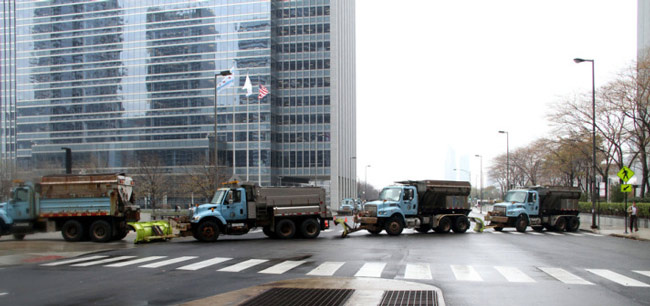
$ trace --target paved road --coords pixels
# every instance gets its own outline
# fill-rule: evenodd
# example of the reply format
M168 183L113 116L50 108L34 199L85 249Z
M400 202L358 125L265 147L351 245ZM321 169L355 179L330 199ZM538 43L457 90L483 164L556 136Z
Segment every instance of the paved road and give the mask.
M339 228L323 233L318 239L281 241L268 239L259 231L243 236L227 236L216 243L199 243L190 238L176 239L172 241L92 253L77 257L0 268L0 305L69 305L84 304L113 305L176 304L273 281L315 277L363 277L412 281L440 287L448 305L650 305L650 242L632 240L584 233L564 234L528 232L522 235L513 231L457 234L421 234L408 230L399 237L369 235L364 231L351 234L349 238L339 239Z

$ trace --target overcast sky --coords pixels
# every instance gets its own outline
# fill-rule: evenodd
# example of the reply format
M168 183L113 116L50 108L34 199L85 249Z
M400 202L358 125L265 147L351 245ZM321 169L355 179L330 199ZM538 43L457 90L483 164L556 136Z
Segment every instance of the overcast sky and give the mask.
M525 146L535 139L550 135L551 129L546 118L550 104L568 96L583 92L591 93L591 63L575 64L571 59L579 57L595 60L596 88L612 79L636 59L636 38L637 2L632 0L600 0L491 1L356 0L357 59L357 177L363 181L367 164L368 182L378 188L403 179L467 179L468 173L451 170L457 167L472 173L472 185L477 185L480 170L478 154L483 155L484 182L487 186L487 169L493 157L506 152L506 136L497 132L504 129L509 132L510 150Z

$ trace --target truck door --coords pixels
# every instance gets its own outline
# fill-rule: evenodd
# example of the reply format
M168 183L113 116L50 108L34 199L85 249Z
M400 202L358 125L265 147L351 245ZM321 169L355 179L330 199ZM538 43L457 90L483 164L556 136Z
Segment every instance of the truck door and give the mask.
M12 217L15 221L28 220L33 219L33 213L34 215L33 206L33 200L31 188L25 187L19 187L14 190L14 195L12 203L11 202L13 212Z
M527 213L530 215L538 215L539 213L539 208L538 197L537 192L532 191L528 193L528 199L526 207Z
M417 214L417 200L415 190L413 187L408 187L404 189L403 196L403 202L402 209L404 213L404 214L411 215Z
M243 188L237 189L232 189L228 191L225 202L222 206L222 214L226 220L231 221L238 220L242 220L246 219L247 214L246 199L246 194Z

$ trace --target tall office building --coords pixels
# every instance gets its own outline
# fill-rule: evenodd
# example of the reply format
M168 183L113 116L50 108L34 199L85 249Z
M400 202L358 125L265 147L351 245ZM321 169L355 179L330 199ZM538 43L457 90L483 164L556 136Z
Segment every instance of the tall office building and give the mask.
M67 0L18 0L4 1L2 33L2 158L6 165L16 165L17 170L55 171L63 168L63 147L72 148L75 171L89 165L106 171L135 170L134 161L156 159L172 174L216 160L236 177L264 185L315 184L327 188L334 208L341 198L356 196L356 134L354 0L196 0L115 0L93 1ZM251 79L253 95L243 88L247 77ZM215 85L222 82L226 85L216 93ZM221 71L230 71L233 76L221 76Z

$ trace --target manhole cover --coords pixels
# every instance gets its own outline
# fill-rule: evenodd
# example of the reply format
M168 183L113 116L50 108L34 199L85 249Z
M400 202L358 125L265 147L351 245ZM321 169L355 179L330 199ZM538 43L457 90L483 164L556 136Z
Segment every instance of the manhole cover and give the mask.
M335 306L342 305L347 301L354 291L353 289L310 289L288 288L272 288L259 295L239 305L242 306L273 306L280 305L284 306L295 305L314 305Z
M413 291L407 290L400 291L386 291L384 292L380 306L422 306L426 305L437 306L438 302L437 292L428 290Z

